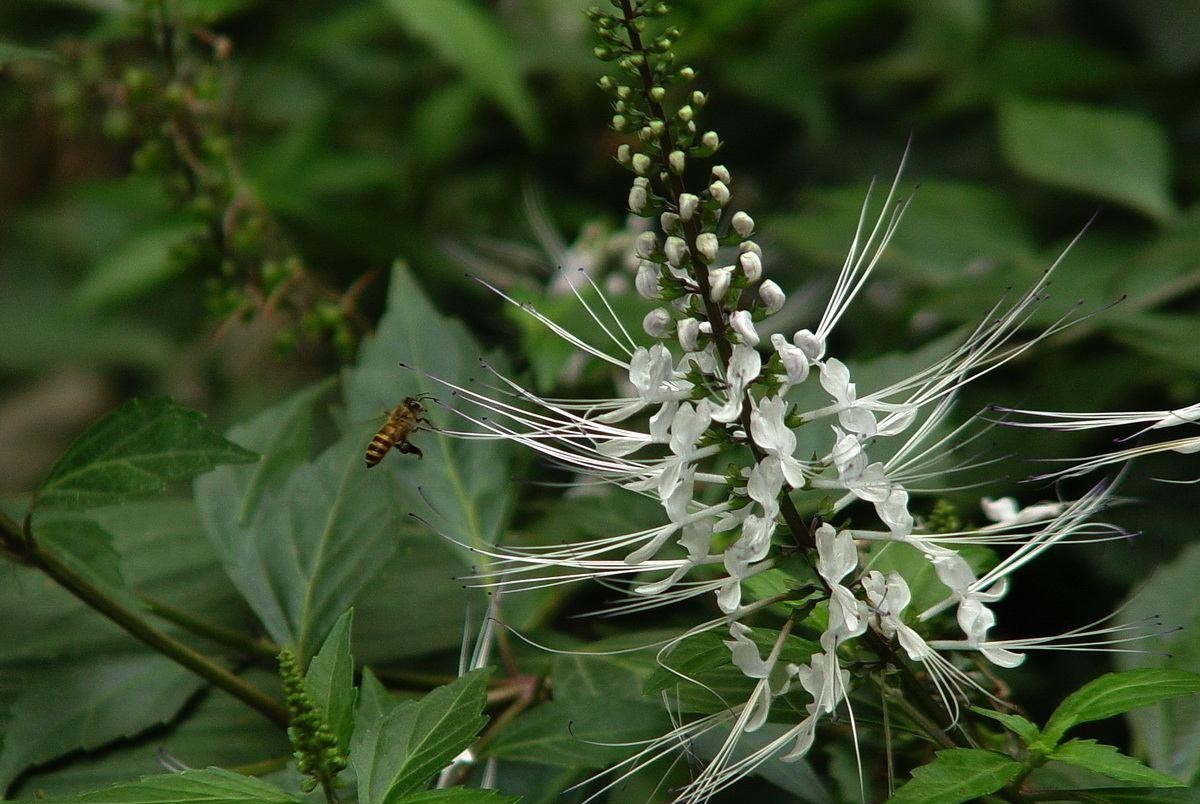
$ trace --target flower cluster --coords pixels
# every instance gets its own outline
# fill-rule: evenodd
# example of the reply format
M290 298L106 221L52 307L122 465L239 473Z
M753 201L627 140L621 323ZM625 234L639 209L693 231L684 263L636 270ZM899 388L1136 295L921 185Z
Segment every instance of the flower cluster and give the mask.
M735 208L731 170L705 162L722 144L716 132L700 133L696 120L707 96L688 87L695 71L674 65L674 28L649 40L646 24L667 11L663 3L614 0L617 13L589 12L603 41L596 55L617 62L622 79L602 78L600 85L613 101L613 129L631 138L617 150L617 161L634 174L627 205L634 214L657 219L658 229L636 237L635 287L656 305L642 321L649 344L634 338L587 275L570 287L612 346L597 345L493 288L585 353L613 365L628 382L628 394L613 399L550 400L496 372L503 395L451 384L454 393L489 411L452 436L516 441L578 474L651 497L662 506L665 522L650 528L562 546L489 548L481 585L516 590L591 579L627 590L607 613L631 613L711 595L720 614L657 646L664 660L678 644L707 630L726 629L730 662L755 684L746 700L678 726L611 771L617 779L714 729L727 736L704 770L680 793L680 801L704 801L775 755L793 761L810 750L818 723L848 702L854 681L850 664L908 662L950 721L969 691L990 694L954 657L971 653L1001 667L1014 667L1031 648L1103 649L1130 638L1122 628L1096 624L1059 637L1007 641L994 639L992 604L1007 592L1009 575L1055 544L1123 537L1117 528L1088 521L1110 498L1102 482L1078 500L1019 508L1014 500L983 500L988 526L946 529L913 514L909 490L949 471L942 461L973 425L947 426L955 393L964 385L996 369L1072 322L1069 315L1018 343L1013 338L1043 299L1048 272L1027 293L992 308L958 348L923 370L879 388L859 389L847 365L829 353L830 336L875 269L908 204L893 181L877 218L869 220L871 191L824 313L812 328L762 337L786 299L780 286L764 276L764 259L750 214ZM909 551L935 572L944 598L920 611L912 610L911 578L869 564L883 547ZM737 758L738 740L767 722L773 702L785 695L798 696L805 716L761 748ZM756 613L780 605L791 612L765 652L745 621ZM782 659L797 626L820 634L804 663ZM1009 547L1003 558L982 567L963 554L968 544ZM752 580L772 570L786 578L787 592L762 595ZM874 513L875 527L835 525L856 504ZM798 432L820 432L823 446L807 458L798 454ZM672 92L683 99L671 114L665 105ZM807 571L792 570L795 555L804 558ZM822 400L804 410L796 399ZM955 625L937 615L953 610ZM688 189L701 176L703 190Z

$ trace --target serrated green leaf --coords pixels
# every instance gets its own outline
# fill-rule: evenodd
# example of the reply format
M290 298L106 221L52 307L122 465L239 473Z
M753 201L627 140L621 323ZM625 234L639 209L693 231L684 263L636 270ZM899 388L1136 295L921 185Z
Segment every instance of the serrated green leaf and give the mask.
M1022 764L1005 755L990 751L974 749L950 749L937 752L934 760L928 764L917 768L912 773L912 779L896 791L886 804L958 804L995 792L1014 779L1021 772Z
M349 608L335 623L321 648L310 662L305 677L306 688L320 709L323 717L338 741L338 745L343 754L348 751L354 723L355 694L354 679L354 663L351 653L351 628L354 610Z
M1000 107L999 130L1002 151L1013 167L1035 180L1066 189L1088 193L1123 204L1162 221L1174 214L1175 208L1170 194L1171 157L1167 135L1155 121L1137 114L1116 109L1010 99Z
M95 583L110 590L123 590L125 586L120 567L120 557L113 545L113 536L93 520L81 517L57 517L36 521L34 528L34 537L41 548L49 550L74 571Z
M1043 730L1043 740L1050 745L1055 745L1069 729L1081 723L1104 719L1164 700L1200 692L1200 674L1179 670L1149 668L1107 674L1087 684L1067 697L1058 707Z
M979 707L972 706L971 710L977 714L999 722L1019 737L1026 746L1030 745L1039 737L1040 731L1037 725L1018 715L1007 713L1003 713Z
M195 495L202 522L228 573L275 641L296 646L301 662L312 656L333 624L395 551L402 512L393 504L393 492L385 474L366 471L362 457L365 441L354 435L342 438L310 463L303 463L311 436L312 408L324 387L309 388L230 432L232 436L264 452L264 461L253 467L224 467L196 482Z
M197 232L195 224L172 225L141 232L105 256L91 268L73 295L72 303L77 309L94 310L134 298L149 291L181 272L183 264L171 259L171 249Z
M127 587L229 628L245 628L246 612L235 589L229 583L204 534L190 500L142 500L90 511L88 516L113 537L114 551L120 556L121 568ZM39 572L0 561L0 611L20 611L23 616L8 619L0 646L0 663L42 661L101 652L127 652L141 644ZM159 624L170 633L179 633L175 626L166 622Z
M237 504L245 489L235 470L222 469L196 483L196 502L205 527L221 555L227 571L275 641L295 646L302 662L308 659L353 599L394 552L401 513L393 505L386 476L367 472L362 463L362 440L353 436L341 439L314 462L297 467L281 490L266 494L245 525L236 520Z
M385 766L388 760L386 753L380 750L385 741L384 730L387 716L397 708L399 704L379 681L369 668L364 668L359 689L355 713L355 725L351 741L350 760L356 775L360 800L370 800L363 795L377 775L377 767ZM386 771L380 770L379 775L383 775Z
M1050 759L1060 761L1098 773L1120 781L1158 787L1184 787L1183 783L1169 776L1146 767L1140 760L1120 753L1117 747L1101 744L1094 740L1085 740L1075 739L1057 747L1050 755Z
M39 508L92 508L163 492L169 482L192 478L222 464L253 462L257 455L225 439L203 425L203 415L182 407L169 398L159 397L145 400L134 399L104 417L76 439L54 466L38 491L37 502Z
M102 655L60 667L41 670L28 679L10 709L0 757L0 791L5 790L22 770L81 749L88 751L123 737L130 737L173 718L189 697L203 685L201 679L165 657L144 652L121 655Z
M484 668L470 673L416 700L395 704L374 678L365 673L350 755L357 775L360 800L392 804L421 789L433 775L447 765L473 742L487 720L482 712L486 702L487 681L491 669Z
M460 68L468 81L499 104L516 123L528 141L538 141L542 136L535 103L522 78L520 61L509 37L498 29L493 19L470 0L386 0L386 6L410 34L429 43L444 59Z
M373 338L363 344L357 365L343 376L346 426L356 433L364 448L374 430L352 424L368 420L393 407L405 396L428 392L441 401L428 412L436 427L460 427L464 421L450 412L453 408L476 416L487 415L423 373L465 386L484 371L479 364L484 352L461 322L442 316L430 303L408 269L400 262L393 268L388 293L388 307ZM393 454L370 472L390 477L392 503L402 511L423 512L436 520L438 530L464 544L482 546L494 542L508 515L514 491L511 479L513 449L502 442L454 439L435 432L417 432L410 440L424 451L424 458ZM501 372L506 366L500 357L488 361ZM464 557L464 567L479 556Z
M519 801L521 797L503 795L497 790L456 787L445 789L422 791L397 800L395 804L514 804Z
M84 794L62 801L85 802L92 804L189 804L207 802L214 804L291 804L299 799L261 780L217 768L201 769L144 778L140 781L115 786L107 790Z

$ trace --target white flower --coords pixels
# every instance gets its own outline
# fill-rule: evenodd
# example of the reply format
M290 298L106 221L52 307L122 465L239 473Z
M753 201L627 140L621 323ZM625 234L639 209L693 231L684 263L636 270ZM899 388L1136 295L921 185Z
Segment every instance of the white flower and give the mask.
M749 237L754 232L754 221L750 215L743 211L736 212L731 220L731 225L740 238L744 239Z
M684 152L679 150L674 150L668 156L668 163L671 170L677 174L681 174L685 171L686 159Z
M892 571L885 576L874 569L863 575L862 584L869 603L879 622L880 630L886 637L896 638L909 658L917 662L923 662L930 658L932 650L920 635L912 628L903 622L902 614L911 601L911 593L907 583L899 573Z
M817 566L818 573L825 579L830 588L828 633L838 640L862 633L865 623L860 616L859 604L851 590L841 584L842 580L858 566L858 554L851 535L846 531L839 532L827 523L819 527L815 535L818 555Z
M687 249L686 242L680 237L674 236L670 236L665 240L664 251L669 263L673 266L678 267L682 265L687 254Z
M645 188L634 184L630 189L627 202L627 206L632 212L639 213L644 211L648 203L648 194Z
M768 677L770 670L768 663L762 659L757 645L750 637L752 629L737 621L730 623L730 634L733 640L726 640L724 644L730 649L733 664L739 668L747 678L763 679Z
M781 471L789 486L799 488L805 484L804 465L794 457L796 446L796 435L786 426L785 421L788 404L782 396L761 399L751 413L751 434L755 442L761 449L780 463Z
M686 222L692 219L699 206L700 200L696 195L689 193L684 193L679 196L679 215L681 220Z
M712 301L719 303L723 300L732 282L732 265L720 268L712 268L708 269L708 273L710 285L710 292L709 296Z
M710 195L719 205L723 207L728 204L731 198L731 194L729 188L724 182L718 180L709 185L708 191Z
M812 364L818 363L824 356L825 348L826 348L824 339L816 337L809 329L803 329L793 334L793 344L804 353Z
M645 154L640 153L632 155L631 163L635 172L642 177L646 176L651 170L653 166L651 158Z
M728 184L732 181L730 172L725 165L714 165L711 170L711 175L713 179Z
M696 249L706 263L711 263L715 260L719 246L719 241L714 233L706 232L699 235L696 239Z
M839 359L831 358L821 365L820 382L823 388L832 396L839 407L838 417L841 424L847 431L867 436L874 435L878 429L874 414L869 410L856 404L856 385L851 381L848 369Z
M727 424L733 422L740 417L747 386L759 376L762 367L761 356L754 348L743 344L738 344L733 347L729 364L726 371L727 399L724 405L713 414L713 420Z
M649 337L658 338L665 338L669 333L673 322L669 311L663 308L655 308L645 315L643 322L643 329Z
M751 283L756 282L762 277L762 266L761 257L752 251L747 251L740 254L738 258L738 265L746 279Z
M636 255L642 258L648 258L658 249L658 239L656 234L652 231L644 231L637 235L635 242L635 251Z
M729 325L739 336L742 342L750 346L757 346L760 340L750 312L745 310L739 310L730 315L729 320Z
M677 323L677 333L680 345L686 352L693 352L697 350L700 331L700 322L694 318L689 317L681 320Z
M1006 497L996 500L989 497L985 497L980 500L983 513L992 521L1004 525L1016 525L1052 519L1068 507L1069 503L1040 503L1020 509L1014 497Z
M648 299L656 299L660 296L659 275L659 268L657 264L647 261L640 261L635 279L635 288L642 297Z
M804 382L808 376L810 369L809 361L802 351L788 342L782 334L774 333L771 337L771 343L779 354L786 373L786 381L788 385L796 385Z
M779 311L783 307L786 297L779 285L772 280L766 280L759 286L758 293L767 314L773 314Z

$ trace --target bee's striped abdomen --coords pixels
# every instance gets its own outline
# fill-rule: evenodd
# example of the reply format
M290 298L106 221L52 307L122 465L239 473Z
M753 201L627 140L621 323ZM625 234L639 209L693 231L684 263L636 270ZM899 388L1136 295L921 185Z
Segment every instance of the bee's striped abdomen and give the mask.
M365 463L368 468L376 465L383 459L394 444L394 439L389 432L384 432L390 429L386 427L382 429L373 437L366 450L365 457Z

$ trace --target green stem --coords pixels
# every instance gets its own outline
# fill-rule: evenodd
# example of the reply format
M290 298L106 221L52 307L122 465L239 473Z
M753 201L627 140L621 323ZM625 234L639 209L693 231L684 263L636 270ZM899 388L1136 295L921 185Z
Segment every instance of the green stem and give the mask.
M231 628L217 624L144 594L138 596L147 612L177 625L197 635L226 646L248 656L270 659L273 667L280 650L279 646L265 638L255 638Z
M54 554L41 548L28 532L22 532L21 528L7 516L0 513L0 539L11 554L22 563L39 570L87 605L106 617L138 640L247 704L282 728L287 728L290 718L286 708L267 694L183 643L150 625L136 612L110 596L103 590L59 560Z

